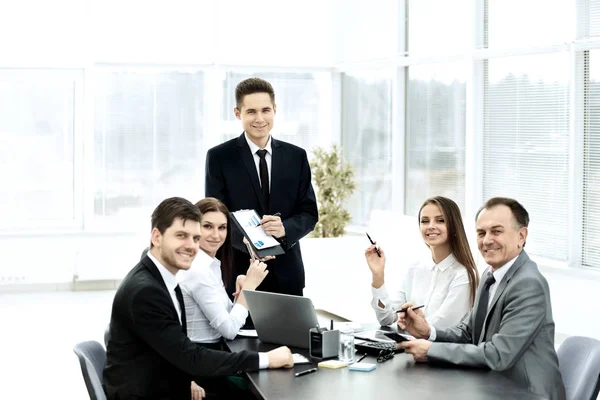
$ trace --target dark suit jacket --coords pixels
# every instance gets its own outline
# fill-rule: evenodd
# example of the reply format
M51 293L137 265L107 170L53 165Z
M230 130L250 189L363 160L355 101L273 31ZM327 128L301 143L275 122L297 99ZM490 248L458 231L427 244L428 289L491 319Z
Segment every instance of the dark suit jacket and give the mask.
M305 149L272 138L272 152L270 196L270 205L263 205L260 183L253 156L243 133L238 138L230 140L209 150L206 159L205 196L219 198L232 211L243 209L255 209L259 215L280 213L286 234L283 246L286 253L267 263L269 271L268 277L273 287L264 288L261 284L261 289L291 294L301 293L305 283L304 269L298 241L314 229L318 216L315 194L311 182L311 173ZM245 273L249 264L248 254L234 250L234 266L236 274ZM241 235L237 234L232 237L234 248L242 250Z
M550 296L547 282L534 263L523 250L511 268L499 283L487 313L483 331L480 338L474 338L472 334L479 296L484 282L480 283L474 308L466 321L457 327L436 330L436 341L432 344L427 356L430 361L440 361L476 367L488 367L523 385L531 391L551 399L565 400L565 392L554 346L554 336L555 326L553 321Z
M108 399L189 399L192 376L227 376L243 371L259 369L259 353L248 352L230 353L206 349L191 342L182 330L177 313L170 295L159 271L149 257L144 256L138 265L131 270L122 282L114 297L110 325L110 337L107 347L107 359L104 371L104 384Z

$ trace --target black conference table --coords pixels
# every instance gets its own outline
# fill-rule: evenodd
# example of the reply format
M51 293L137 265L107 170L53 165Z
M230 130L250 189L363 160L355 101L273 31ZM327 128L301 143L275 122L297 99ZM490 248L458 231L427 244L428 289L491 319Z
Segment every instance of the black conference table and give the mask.
M293 373L317 366L316 363L295 365L293 369L265 370L247 373L252 391L257 398L266 400L319 399L329 400L334 399L407 399L432 400L449 399L474 400L543 399L544 397L531 393L507 378L493 371L452 366L436 366L425 363L415 363L411 355L400 353L387 362L379 363L374 371L368 372L351 371L347 368L333 369L320 368L317 372L295 377ZM269 351L279 346L263 343L256 338L239 338L226 342L232 352L245 350L256 351ZM308 356L308 349L291 348L292 352ZM376 363L376 358L368 355L363 362Z

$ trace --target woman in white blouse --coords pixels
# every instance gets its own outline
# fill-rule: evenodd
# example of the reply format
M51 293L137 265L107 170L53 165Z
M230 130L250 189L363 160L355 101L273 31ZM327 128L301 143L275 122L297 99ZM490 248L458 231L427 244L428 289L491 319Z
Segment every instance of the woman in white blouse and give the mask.
M188 337L193 341L214 348L220 348L221 338L233 339L244 324L248 315L248 309L242 289L253 290L260 284L267 274L266 264L256 260L250 264L247 274L238 276L234 303L229 299L223 283L229 281L232 269L231 227L229 223L229 213L227 208L220 200L208 197L196 203L202 215L200 249L190 269L179 273L178 278L182 291L185 307Z
M423 311L429 324L441 328L455 326L462 320L472 307L479 278L465 232L459 207L455 202L445 197L438 196L425 200L419 211L418 218L421 234L425 243L431 251L431 258L409 266L405 279L400 284L397 291L390 296L385 284L385 252L379 247L380 257L376 254L375 245L370 246L364 254L372 274L372 306L381 325L388 325L397 322L398 316L396 312L402 304L410 301L417 305L425 304Z

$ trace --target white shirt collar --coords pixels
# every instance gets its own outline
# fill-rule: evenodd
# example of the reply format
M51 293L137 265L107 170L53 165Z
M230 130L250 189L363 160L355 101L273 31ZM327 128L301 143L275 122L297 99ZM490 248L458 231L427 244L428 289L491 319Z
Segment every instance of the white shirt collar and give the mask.
M431 262L430 268L432 272L435 268L436 268L442 271L444 271L456 262L456 260L452 252L446 258L439 263L437 265L432 259Z
M248 144L252 154L254 155L257 151L261 149L260 147L250 140L246 132L244 132L244 136ZM269 134L269 138L264 148L268 153L272 155L271 136Z
M495 281L495 283L499 283L510 269L513 265L518 257L518 255L514 258L501 267L497 269L492 273L494 277ZM491 271L491 266L489 270Z
M148 251L147 255L152 261L156 266L162 277L169 292L172 292L178 284L176 277L177 276L173 274L168 270Z

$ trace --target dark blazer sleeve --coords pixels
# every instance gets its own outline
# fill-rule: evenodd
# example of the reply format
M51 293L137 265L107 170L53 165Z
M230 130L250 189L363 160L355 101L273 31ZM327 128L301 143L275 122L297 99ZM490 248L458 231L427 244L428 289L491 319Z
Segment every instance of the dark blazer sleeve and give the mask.
M460 365L487 367L495 371L503 371L512 367L532 342L541 326L546 314L546 302L542 281L533 277L517 280L507 294L499 330L490 341L483 342L478 345L451 343L432 343L427 357L433 361L437 360ZM461 333L452 328L448 330L440 330L436 340L451 340Z
M174 319L171 312L173 306L170 299L160 288L147 286L132 296L130 307L131 318L134 330L145 342L165 359L178 368L192 376L229 376L241 371L257 370L259 366L259 353L243 351L238 353L230 353L204 348L193 343L183 332L178 320Z
M223 174L218 158L215 156L213 148L207 152L205 166L205 197L214 197L222 201L226 202L226 191Z
M316 199L311 180L311 172L307 156L306 151L302 149L302 162L300 176L300 183L298 188L297 199L293 212L289 217L283 220L283 224L286 232L286 244L287 248L294 246L298 241L313 230L318 220L318 212Z

